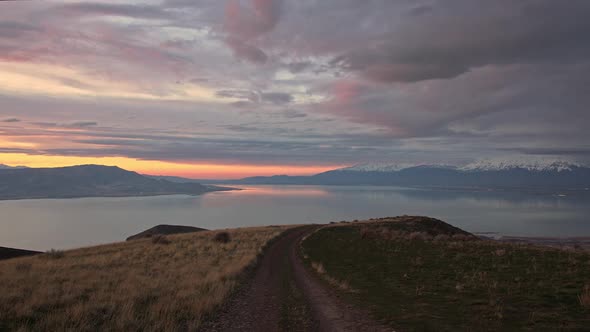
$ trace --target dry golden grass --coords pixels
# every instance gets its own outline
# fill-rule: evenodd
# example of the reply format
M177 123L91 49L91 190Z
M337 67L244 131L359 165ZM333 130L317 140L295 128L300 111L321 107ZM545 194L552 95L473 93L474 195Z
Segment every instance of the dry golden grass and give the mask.
M48 254L0 262L0 330L32 330L41 331L74 330L78 331L119 330L131 331L194 330L235 288L241 272L255 261L265 244L286 229L278 227L230 229L231 242L220 243L213 240L217 232L207 232L170 236L161 241L140 240L62 252L59 257Z
M590 284L586 284L582 292L578 297L580 305L585 308L590 309Z

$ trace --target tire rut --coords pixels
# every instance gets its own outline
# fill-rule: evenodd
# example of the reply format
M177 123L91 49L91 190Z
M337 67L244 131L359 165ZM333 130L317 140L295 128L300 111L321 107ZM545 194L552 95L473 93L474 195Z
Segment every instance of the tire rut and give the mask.
M301 240L320 227L312 225L301 227L288 231L269 247L258 264L252 279L243 286L240 291L225 304L215 318L204 325L200 331L254 331L258 332L275 331L392 331L392 329L384 327L373 321L369 320L366 312L352 307L339 299L337 293L331 290L307 270L298 254Z

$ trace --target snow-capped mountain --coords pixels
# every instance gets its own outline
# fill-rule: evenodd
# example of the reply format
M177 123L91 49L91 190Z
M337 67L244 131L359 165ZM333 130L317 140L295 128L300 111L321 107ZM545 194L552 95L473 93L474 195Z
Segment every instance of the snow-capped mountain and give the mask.
M475 162L461 167L446 165L412 164L396 163L365 163L326 172L311 176L300 176L296 177L286 176L248 178L232 182L238 184L296 184L319 185L385 185L419 187L501 188L549 188L582 189L590 188L590 168L576 163L561 160L541 159L489 159Z
M335 170L338 171L347 171L370 172L394 172L402 170L411 167L416 166L415 164L403 163L395 164L397 163L362 163L347 167Z
M550 159L528 158L526 159L489 159L479 160L459 168L460 170L467 171L498 171L516 169L524 169L530 171L536 171L540 172L555 171L559 172L566 171L571 171L577 168L585 167L583 165L569 161Z
M396 172L408 169L415 168L446 169L472 172L479 171L483 172L488 171L504 171L518 169L541 172L558 171L556 172L571 171L578 168L586 167L584 165L569 161L556 159L540 158L498 158L496 159L483 159L461 166L456 166L444 164L423 164L401 163L363 163L335 170L336 171L365 172Z

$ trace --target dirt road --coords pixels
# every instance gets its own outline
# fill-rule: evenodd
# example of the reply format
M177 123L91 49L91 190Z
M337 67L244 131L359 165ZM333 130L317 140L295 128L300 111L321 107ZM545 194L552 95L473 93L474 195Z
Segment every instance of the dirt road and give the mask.
M304 236L314 231L319 226L305 226L290 231L275 242L268 248L252 278L229 302L214 320L204 327L202 331L392 331L369 319L365 312L349 306L339 299L337 294L308 271L298 256L299 243Z

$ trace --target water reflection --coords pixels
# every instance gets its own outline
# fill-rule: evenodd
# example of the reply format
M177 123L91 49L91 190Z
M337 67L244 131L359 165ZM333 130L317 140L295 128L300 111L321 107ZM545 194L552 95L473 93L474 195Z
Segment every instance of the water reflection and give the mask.
M69 248L123 240L128 236L158 224L175 224L190 225L213 229L245 226L321 222L412 214L436 217L472 232L495 232L506 235L557 236L590 235L590 199L587 194L560 196L550 193L531 193L413 189L392 187L283 186L246 186L242 191L220 192L199 196L173 196L130 198L100 198L57 200L0 201L0 246L6 246L45 250L52 248Z
M311 186L240 186L239 190L222 193L231 195L240 196L287 196L296 197L300 196L304 197L316 197L329 195L329 191L325 187Z

